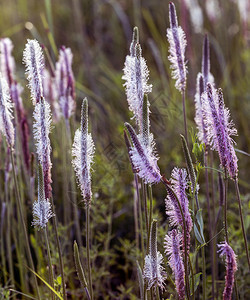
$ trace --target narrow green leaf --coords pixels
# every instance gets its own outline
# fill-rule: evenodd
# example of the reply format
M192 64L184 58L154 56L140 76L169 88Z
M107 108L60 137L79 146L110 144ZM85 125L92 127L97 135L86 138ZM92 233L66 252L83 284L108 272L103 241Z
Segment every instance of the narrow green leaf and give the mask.
M63 300L63 299L59 293L52 288L50 284L49 284L39 275L34 271L28 267L28 269L40 279L53 293L61 300Z
M198 240L200 244L203 244L203 241L199 231L195 223L194 225L194 231L196 239Z

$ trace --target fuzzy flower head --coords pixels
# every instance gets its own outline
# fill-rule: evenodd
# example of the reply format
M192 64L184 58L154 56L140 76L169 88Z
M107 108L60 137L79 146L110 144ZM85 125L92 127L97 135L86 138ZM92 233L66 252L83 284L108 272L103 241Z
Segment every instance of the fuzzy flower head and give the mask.
M224 289L223 296L223 300L227 300L231 299L234 282L235 274L237 267L236 256L232 248L228 245L226 241L224 243L218 244L219 249L218 253L220 253L220 257L225 257L226 265L225 287Z
M89 206L91 201L92 196L91 185L91 167L93 163L93 159L95 148L92 137L90 133L88 133L88 102L86 98L82 102L81 117L81 127L77 130L75 134L74 141L72 149L72 154L73 158L72 163L75 170L81 192L86 206Z
M217 90L208 82L206 92L202 96L203 114L207 131L207 135L210 147L218 152L220 160L221 166L226 169L229 174L231 178L236 178L238 173L237 159L233 145L235 143L231 137L237 134L237 130L235 128L233 123L230 119L230 114L229 110L225 107L224 102L222 91L221 89Z
M40 102L36 104L35 109L33 114L34 120L33 129L34 137L36 141L36 146L39 163L41 164L43 168L44 179L45 199L50 198L51 194L51 182L52 184L51 175L51 168L52 166L50 157L51 149L49 134L51 130L51 114L50 105L42 98Z
M13 105L10 99L10 93L8 85L6 81L2 76L0 72L0 130L6 138L7 142L9 148L13 148L14 144L14 127L12 121L13 117L12 113L13 109Z
M148 145L145 145L144 142L143 134L140 134L137 136L133 128L129 123L125 123L125 127L126 127L130 135L133 145L132 149L130 151L130 156L134 166L138 171L139 177L143 179L147 183L151 183L151 184L160 182L161 176L159 168L157 164L158 157L156 156L155 149L155 145L152 134L150 134L149 139Z
M75 81L72 69L72 65L73 55L70 48L66 48L62 46L59 52L59 58L56 64L56 69L55 73L56 77L56 83L57 91L59 99L59 104L63 115L65 119L69 119L73 113L75 109Z
M140 129L142 128L143 108L143 101L144 95L149 94L152 90L152 84L148 85L149 72L148 68L146 64L146 60L142 56L142 52L141 47L139 43L138 30L135 26L134 30L132 42L130 48L130 55L127 55L125 62L124 70L124 74L121 79L125 80L124 85L127 97L128 105L129 103L129 108L133 113L137 123Z
M15 62L13 57L12 56L13 45L12 41L8 38L3 38L1 39L0 40L0 70L2 74L2 75L6 80L7 81L9 86L12 84L14 77L13 79L13 75L15 71Z
M167 29L167 37L170 45L168 58L171 64L171 69L173 69L172 73L173 79L176 79L176 83L175 86L179 91L183 93L186 87L186 83L187 69L185 61L185 49L187 44L185 34L182 28L178 24L175 7L174 3L170 2L169 5L169 10L170 28Z
M165 237L165 241L164 245L165 249L165 252L169 259L169 264L174 274L176 287L178 295L180 300L185 299L185 274L183 260L182 253L180 249L181 242L182 238L181 233L177 232L178 231L174 229L168 233Z
M28 38L23 54L23 62L26 66L26 70L27 78L29 82L28 86L29 86L31 93L32 100L34 105L39 102L40 102L41 97L43 97L43 86L42 82L43 82L44 58L43 54L42 49L37 40L29 40Z
M145 258L145 262L144 266L143 275L144 278L147 282L147 287L148 291L152 286L158 286L162 289L164 289L164 285L165 275L164 269L162 265L163 261L163 257L161 253L157 250L157 222L153 221L151 226L150 239L150 244L149 253Z
M45 198L44 187L44 180L42 167L43 166L39 165L38 180L38 197L37 201L34 202L33 207L33 220L32 225L39 229L37 230L44 229L45 229L50 218L54 216L51 209L51 204L49 200Z

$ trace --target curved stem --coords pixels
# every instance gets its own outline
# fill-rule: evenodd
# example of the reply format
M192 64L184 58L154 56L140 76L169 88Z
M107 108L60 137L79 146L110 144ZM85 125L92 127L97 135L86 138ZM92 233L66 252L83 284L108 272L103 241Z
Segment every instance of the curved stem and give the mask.
M228 182L227 172L225 169L224 174L224 221L225 237L226 241L229 245L228 235L227 218L227 198Z
M89 241L90 237L90 208L88 205L86 208L86 242L87 258L88 272L88 276L89 286L90 296L91 300L93 299L93 295L92 280L91 274L90 257L90 245Z

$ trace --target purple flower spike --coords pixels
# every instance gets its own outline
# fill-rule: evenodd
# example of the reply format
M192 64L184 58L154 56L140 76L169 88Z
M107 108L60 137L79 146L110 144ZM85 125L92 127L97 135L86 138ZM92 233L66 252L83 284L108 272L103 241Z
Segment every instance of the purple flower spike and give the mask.
M42 49L37 40L29 40L28 38L23 55L23 63L25 64L26 68L27 80L28 78L29 83L28 85L31 91L32 100L34 105L40 102L41 97L43 97L43 84L42 84L44 65L44 58L43 54Z
M182 254L180 249L181 239L181 233L177 232L177 230L173 229L173 230L169 232L169 234L165 236L165 241L164 245L166 254L169 258L169 264L174 274L176 287L177 292L180 300L184 300L185 298L185 274L183 261Z
M170 219L170 224L173 226L182 226L183 240L182 238L183 246L183 251L185 246L184 231L184 226L182 216L176 197L177 197L180 203L185 220L186 234L187 249L189 252L190 244L190 233L193 226L191 216L189 210L189 203L187 195L186 190L188 186L187 173L185 169L174 168L171 174L171 182L173 190L176 196L172 195L172 193L168 193L168 195L165 201L166 209L166 213Z
M178 24L175 7L174 3L170 2L169 5L169 10L170 28L167 29L167 36L170 46L169 51L169 55L168 57L171 64L171 68L173 69L172 73L173 79L176 79L175 87L183 93L185 89L186 85L186 81L187 69L185 61L185 49L187 44L185 34L182 28Z
M133 40L132 40L130 48L130 55L127 55L124 68L124 74L121 79L125 80L124 86L126 93L130 111L132 111L141 132L142 128L143 116L143 101L144 95L149 94L152 90L152 85L148 84L149 72L146 61L142 56L142 52L141 47L139 43L138 33L138 29L134 28Z
M59 104L63 115L66 120L70 118L73 113L75 109L75 81L72 69L72 65L73 55L70 48L66 48L62 46L59 52L59 58L56 64L56 72L55 70L56 78L56 83L59 100Z
M147 183L157 183L161 181L161 176L159 168L157 164L158 159L155 153L155 147L152 135L151 133L149 143L147 146L143 142L143 136L141 135L137 136L133 128L129 123L125 123L125 127L126 127L130 135L133 145L134 146L130 152L131 157L134 167L139 170L138 174L140 178L141 178Z
M204 116L207 132L207 136L209 141L210 147L218 152L220 160L221 166L226 169L229 174L231 178L236 178L238 173L237 158L233 146L234 140L230 137L237 134L237 131L234 127L233 122L229 120L230 116L229 110L224 106L224 102L223 95L221 90L216 90L209 82L207 85L207 91L202 96L202 100L204 104L203 114Z
M52 189L51 186L52 181L51 176L51 168L52 166L50 157L51 149L49 135L51 128L51 112L49 104L42 98L40 102L36 104L35 109L33 115L34 118L33 131L36 142L37 153L39 162L42 166L43 169L44 179L45 198L48 199L50 198Z
M73 158L72 163L75 170L81 191L86 207L90 205L92 197L91 184L91 167L93 163L93 159L95 148L92 137L90 133L88 133L88 102L86 97L82 102L81 117L81 128L77 130L75 134L74 141L72 149L72 154Z
M219 249L218 253L220 253L220 257L225 256L226 264L225 286L223 294L223 300L230 300L232 296L232 292L234 283L235 273L237 269L236 255L235 254L232 248L228 245L226 241L224 243L218 244Z
M10 99L10 93L8 85L6 81L2 76L0 72L0 130L6 138L7 142L9 148L13 148L14 144L14 127L12 121L13 117L12 113L13 107L13 105Z

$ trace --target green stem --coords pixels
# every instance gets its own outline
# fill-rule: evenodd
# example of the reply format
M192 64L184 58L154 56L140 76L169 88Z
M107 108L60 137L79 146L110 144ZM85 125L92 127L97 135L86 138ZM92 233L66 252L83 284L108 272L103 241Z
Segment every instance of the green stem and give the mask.
M92 279L91 274L90 257L90 242L89 244L90 236L90 208L88 205L86 208L86 244L87 256L88 274L89 286L90 296L91 300L93 300L93 296Z
M51 258L50 249L48 238L47 226L44 230L45 241L47 250L48 260L49 269L50 277L50 284L53 289L54 289L54 281L53 270ZM52 300L55 299L55 296L53 291L51 291L51 298Z
M194 280L194 276L193 267L191 262L190 255L188 255L189 263L191 272L192 284L192 296L193 300L195 300L195 295L194 284L195 284Z
M228 171L224 170L224 222L225 238L227 243L229 244L228 235L227 217L227 198L228 182L227 172Z
M185 91L186 90L182 91L182 98L183 112L184 126L185 134L185 138L188 146L188 139L187 128L186 113L185 97Z
M62 252L59 238L58 231L57 221L55 211L55 209L53 197L51 197L52 211L54 213L55 217L53 217L53 226L56 238L56 241L58 250L59 258L60 270L62 278L63 297L64 300L68 299L67 298L66 291L66 287L64 273L63 260L62 256Z
M11 150L11 160L13 173L14 179L15 190L18 207L19 212L20 216L25 239L26 247L29 263L33 271L35 269L31 253L31 249L30 248L28 234L26 229L26 225L24 219L24 218L21 201L19 192L17 184L17 179L14 162L13 154L13 150ZM38 299L42 299L40 297L37 279L35 274L33 274L34 282L35 280L36 294L37 292Z
M152 215L153 206L152 203L153 202L152 189L151 185L148 186L149 202L150 200L149 205L150 203L149 210L149 223L147 243L147 254L149 250L150 231L151 231Z
M250 262L248 249L247 240L245 229L243 216L242 211L242 207L240 195L238 182L236 178L234 181L236 193L237 198L238 202L240 216L242 231L243 236L244 240L244 244L247 258L249 270L250 270Z
M142 258L144 261L144 246L143 231L143 227L142 214L142 210L141 199L139 189L138 178L137 174L134 174L135 183L136 187L137 196L138 200L139 219L140 230L141 244Z
M205 300L206 300L206 268L205 255L205 251L204 247L201 248L202 254L202 299Z

